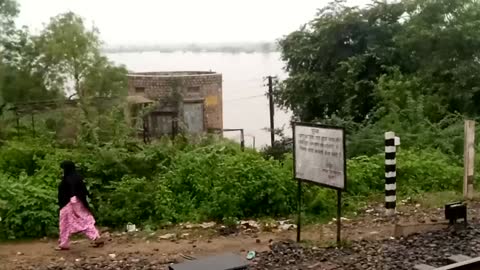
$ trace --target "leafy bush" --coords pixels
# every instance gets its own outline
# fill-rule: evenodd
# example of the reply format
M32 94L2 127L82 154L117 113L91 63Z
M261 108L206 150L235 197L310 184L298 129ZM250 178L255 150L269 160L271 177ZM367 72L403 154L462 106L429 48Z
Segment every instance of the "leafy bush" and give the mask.
M86 145L69 148L49 148L41 141L31 140L9 142L0 149L0 238L31 237L56 234L58 210L56 203L56 190L61 174L59 163L65 159L74 160L85 177L87 186L91 194L91 205L99 224L114 227L122 227L129 222L154 228L163 225L187 221L234 220L245 218L286 217L296 212L297 184L292 178L293 163L291 154L286 154L283 160L266 159L254 150L240 151L238 145L209 138L201 140L194 144L182 137L174 142L169 141L148 145L126 145L122 147L109 144L100 146ZM446 154L439 150L427 149L417 150L400 148L397 156L398 190L400 195L413 192L418 193L429 191L458 190L461 185L462 167L460 159ZM348 189L343 199L347 210L354 210L366 202L369 196L384 194L384 155L359 156L348 160ZM304 195L304 213L317 218L327 218L333 216L335 211L336 195L334 191L305 184L303 189Z
M459 190L463 182L462 180L463 170L462 165L458 159L454 159L438 150L430 149L413 149L407 150L399 149L397 156L397 192L404 194L413 192L417 193L431 191ZM365 156L356 157L348 161L348 194L356 196L370 194L373 192L380 192L384 190L385 181L384 174L384 158L383 153L369 157Z
M18 179L4 174L0 174L0 215L1 219L0 226L0 238L7 239L14 239L20 237L34 237L42 235L51 235L57 233L58 213L56 191L55 187L51 185L47 185L43 179L38 176L30 177L25 174L21 174Z
M436 191L453 190L460 191L463 183L463 164L438 150L416 150L412 149L407 151L400 151L397 159L398 167L397 169L398 181L397 185L400 192L406 193L413 191L418 193L424 191Z

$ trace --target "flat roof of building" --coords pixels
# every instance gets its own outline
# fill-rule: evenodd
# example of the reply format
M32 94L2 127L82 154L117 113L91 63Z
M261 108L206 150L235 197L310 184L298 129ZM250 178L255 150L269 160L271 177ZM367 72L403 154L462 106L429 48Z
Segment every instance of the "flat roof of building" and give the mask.
M191 76L195 76L216 75L220 75L219 73L211 71L169 71L165 72L132 72L128 74L128 76L133 77L139 76L140 77L174 77Z

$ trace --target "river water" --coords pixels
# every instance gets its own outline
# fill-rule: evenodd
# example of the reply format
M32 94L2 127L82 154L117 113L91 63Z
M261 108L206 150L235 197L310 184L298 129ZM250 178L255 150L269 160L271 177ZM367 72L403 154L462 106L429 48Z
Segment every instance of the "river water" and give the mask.
M264 129L270 126L269 121L269 111L268 100L265 94L267 89L264 77L271 75L283 79L286 75L283 69L284 64L280 59L280 53L241 53L237 54L221 53L203 53L177 52L173 53L145 52L143 53L116 53L107 55L110 59L118 64L124 64L131 71L137 72L158 71L214 71L223 74L223 110L224 128L244 128L246 136L246 146L253 146L254 136L256 148L259 148L270 143L270 135ZM276 127L285 126L285 132L289 134L289 123L291 114L277 109L275 113L275 119ZM225 136L239 141L239 134L225 134Z

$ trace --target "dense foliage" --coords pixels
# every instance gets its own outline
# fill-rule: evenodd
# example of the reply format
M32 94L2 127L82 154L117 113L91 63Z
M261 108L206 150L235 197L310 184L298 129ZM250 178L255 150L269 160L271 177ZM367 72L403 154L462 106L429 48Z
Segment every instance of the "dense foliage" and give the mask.
M342 1L336 1L319 11L317 17L303 27L280 40L282 55L289 76L275 89L276 101L279 106L293 110L295 118L305 121L316 121L345 126L349 133L349 156L381 152L383 133L388 130L395 131L403 139L402 148L419 147L439 148L447 154L462 155L462 123L465 117L476 119L480 114L478 109L480 82L479 74L480 64L478 57L480 53L480 2L475 0L404 0L400 1L378 1L361 8L348 6Z
M392 102L401 107L405 106L409 98L415 100L428 108L426 118L435 122L443 118L448 113L457 112L476 117L480 112L475 104L479 101L478 85L480 64L478 57L480 50L480 2L473 0L404 0L402 1L378 1L364 8L350 7L337 0L325 8L320 10L316 18L303 28L290 34L280 41L283 56L289 76L277 93L277 100L279 104L293 110L295 115L306 121L329 118L335 115L344 118L349 118L358 123L374 117L375 111L392 109L384 103ZM382 87L388 84L395 97L394 101Z
M292 179L292 162L289 139L284 137L272 148L260 153L253 150L240 151L239 146L216 138L188 138L180 136L173 141L167 139L146 145L138 141L132 128L127 125L123 112L126 105L121 102L105 106L92 102L94 97L124 96L126 87L125 68L115 66L100 54L98 32L85 26L81 18L72 13L62 14L54 18L38 36L31 35L27 29L17 29L12 21L19 10L14 0L0 0L0 240L56 234L58 218L56 194L61 172L59 165L62 160L69 159L77 163L86 180L94 213L100 225L122 227L129 222L152 228L185 221L229 221L242 218L273 217L288 217L296 211L296 183ZM346 7L339 1L320 11L318 17L308 26L287 36L280 43L289 76L276 90L276 100L279 105L292 109L296 117L305 121L317 121L345 126L348 131L348 184L344 202L347 210L354 210L364 205L371 196L381 196L384 191L383 133L388 130L396 131L403 140L397 159L399 196L429 191L460 190L462 175L461 155L463 142L462 122L465 115L477 116L478 81L479 1L405 0L393 3L380 2L363 9ZM37 114L36 124L19 120L12 111L13 103L65 97L66 88L80 100L78 107L59 107L53 111ZM310 186L304 189L304 213L316 217L330 217L335 208L335 191Z
M14 0L1 0L0 6L0 105L7 103L17 103L56 99L60 100L66 96L79 98L84 106L90 97L116 97L125 95L127 87L126 75L127 71L125 67L115 65L102 56L100 50L101 43L96 28L88 29L82 18L72 13L61 14L52 18L39 35L32 35L26 26L19 29L14 26L14 19L18 12L18 6Z
M58 211L56 199L56 189L60 179L61 171L59 165L62 160L71 159L78 163L81 172L86 178L94 211L100 225L122 227L129 222L152 228L187 221L223 220L232 218L287 217L296 212L296 183L292 179L292 159L288 156L282 162L264 159L262 155L253 150L241 151L238 145L207 138L195 143L179 138L174 142L166 141L148 145L126 142L121 145L98 145L88 144L67 148L52 145L40 139L34 140L23 137L22 141L12 140L0 148L0 238L29 237L56 234ZM460 190L462 175L462 164L439 151L423 150L413 150L399 152L398 185L400 194L412 194L425 191ZM349 184L344 203L347 209L354 210L364 205L372 195L381 195L384 189L383 166L383 154L370 156L361 156L348 161ZM304 210L306 214L319 218L333 216L335 209L335 191L310 186L304 190Z

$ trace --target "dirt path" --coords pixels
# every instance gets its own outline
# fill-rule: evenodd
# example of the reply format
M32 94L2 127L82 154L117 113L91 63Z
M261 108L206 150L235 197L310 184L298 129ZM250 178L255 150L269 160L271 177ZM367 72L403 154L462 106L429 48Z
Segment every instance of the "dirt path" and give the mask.
M31 266L38 267L52 265L63 261L72 263L88 260L107 260L131 257L144 258L150 261L154 261L161 265L184 260L182 254L196 258L212 254L228 252L245 255L250 250L261 252L269 250L270 243L288 239L296 239L296 230L280 232L260 232L256 233L242 232L237 235L225 236L206 234L196 232L186 239L174 240L162 240L158 238L163 233L156 233L154 237L146 237L141 234L134 235L124 234L113 234L103 248L89 248L89 241L84 239L73 241L70 251L55 251L57 240L42 240L14 243L5 243L0 245L0 269L12 270L17 269L27 269ZM327 245L335 239L334 226L330 225L323 226L318 225L305 228L302 232L302 237L313 243L323 243ZM370 228L366 233L359 230L364 228L359 228L355 230L349 230L346 238L350 239L360 237L384 237L386 233L391 233L393 227L385 224L383 226L379 224L373 228L375 232L384 231L380 233L371 234Z
M125 239L122 237L113 237L103 248L90 248L88 240L80 240L73 243L70 251L55 251L56 241L52 240L48 241L39 241L0 245L0 265L6 269L16 269L21 266L32 265L38 266L60 261L71 261L82 260L96 258L103 259L107 259L111 256L119 257L130 254L136 254L140 257L148 257L153 260L157 260L163 264L176 261L181 259L181 254L195 257L220 252L228 252L239 253L248 250L254 250L263 251L268 249L268 243L272 236L265 234L255 239L247 236L227 237L220 237L209 240L202 240L198 241L188 240L181 240L173 242L169 241L152 241L140 239ZM260 243L257 242L259 238Z
M89 247L89 242L82 238L72 242L71 251L54 251L57 243L55 239L0 244L0 269L10 270L17 269L70 269L68 268L57 268L53 266L63 262L67 265L88 261L92 262L108 260L114 262L131 259L148 261L153 265L150 269L164 269L167 264L185 260L185 255L196 258L208 255L229 252L245 255L250 249L259 252L269 250L271 242L296 238L296 230L268 232L261 232L257 230L244 229L232 235L222 236L215 230L173 229L175 230L152 233L137 233L133 234L119 233L105 234L108 239L104 247L96 249ZM396 228L395 223L422 224L434 223L443 219L443 208L419 209L417 205L409 205L401 207L399 216L396 221L382 217L382 206L367 208L354 218L343 220L343 239L348 241L363 239L383 239L395 236ZM302 230L302 238L315 245L326 246L332 243L335 238L335 221L329 224L308 226ZM470 216L475 218L480 205L471 205L469 210ZM174 233L179 239L160 239L168 233Z

